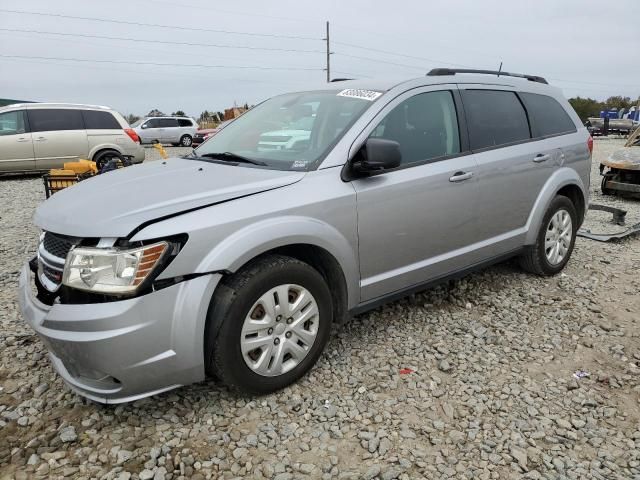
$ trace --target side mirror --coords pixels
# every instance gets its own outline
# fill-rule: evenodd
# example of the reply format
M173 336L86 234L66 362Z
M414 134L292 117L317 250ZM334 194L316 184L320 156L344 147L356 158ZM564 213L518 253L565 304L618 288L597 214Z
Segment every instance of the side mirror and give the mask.
M148 126L147 124L143 124L142 126L141 124L141 129L145 129L149 127Z
M391 140L378 138L369 138L361 148L354 160L352 166L354 172L365 175L370 175L398 167L401 163L402 158L399 143Z

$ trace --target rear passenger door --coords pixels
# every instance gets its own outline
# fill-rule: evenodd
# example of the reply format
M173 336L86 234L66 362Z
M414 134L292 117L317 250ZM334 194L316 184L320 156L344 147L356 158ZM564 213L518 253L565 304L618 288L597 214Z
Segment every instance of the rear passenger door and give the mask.
M554 170L560 152L544 143L533 141L526 110L517 92L507 87L489 87L481 85L461 85L461 93L466 114L470 146L478 165L479 209L478 238L488 243L484 256L490 257L506 253L522 246L528 217L541 189Z
M28 108L27 113L32 134L36 167L39 170L47 170L53 168L62 168L64 163L88 157L88 142L81 112L75 109L50 109Z
M180 129L178 125L178 120L169 118L163 118L159 119L158 118L159 124L162 130L161 138L163 143L178 143L180 136Z

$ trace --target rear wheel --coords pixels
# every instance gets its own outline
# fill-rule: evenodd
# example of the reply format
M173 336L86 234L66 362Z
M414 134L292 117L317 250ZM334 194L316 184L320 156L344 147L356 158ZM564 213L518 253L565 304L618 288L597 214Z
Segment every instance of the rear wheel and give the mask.
M180 139L180 145L184 147L188 147L192 145L192 137L189 135L183 135Z
M118 152L114 150L106 150L101 152L100 152L94 157L94 161L99 172L103 169L106 164L113 158L118 159L124 162L124 157Z
M279 255L264 257L226 280L221 288L226 290L226 294L213 298L207 331L208 371L230 386L246 392L262 394L280 389L294 382L311 369L321 354L329 337L332 320L332 303L329 290L322 276L312 267L296 259ZM220 325L218 332L214 334L214 325Z
M559 195L552 201L544 217L534 245L530 247L520 258L520 264L524 270L543 276L550 276L559 273L566 265L571 255L575 243L576 229L578 223L575 207L569 198Z

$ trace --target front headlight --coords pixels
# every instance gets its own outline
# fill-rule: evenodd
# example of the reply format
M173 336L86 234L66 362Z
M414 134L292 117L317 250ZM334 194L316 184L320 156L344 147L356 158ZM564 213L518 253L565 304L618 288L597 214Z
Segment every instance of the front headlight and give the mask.
M168 242L158 242L151 245L130 249L78 247L71 250L68 255L66 262L62 281L64 285L77 289L98 293L113 294L122 294L133 293L149 276L158 265L168 248Z

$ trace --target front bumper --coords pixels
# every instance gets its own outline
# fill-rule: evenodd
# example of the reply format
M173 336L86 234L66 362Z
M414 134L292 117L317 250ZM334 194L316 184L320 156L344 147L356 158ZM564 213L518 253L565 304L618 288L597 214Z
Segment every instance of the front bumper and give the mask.
M221 275L205 275L138 297L113 302L75 305L63 304L45 305L34 296L31 289L32 275L26 263L21 271L19 281L19 304L26 322L35 330L47 347L54 368L71 388L81 395L102 403L118 403L131 401L205 379L203 337L209 301Z

